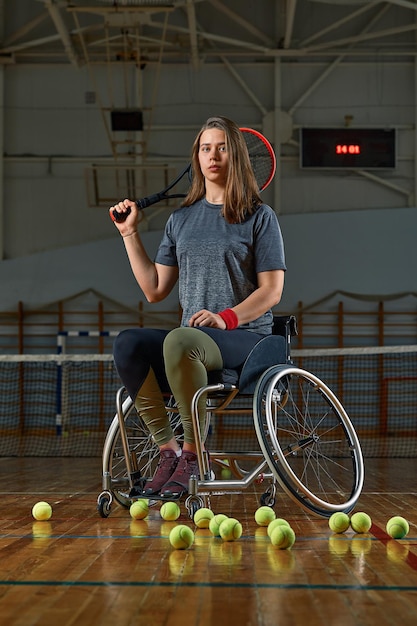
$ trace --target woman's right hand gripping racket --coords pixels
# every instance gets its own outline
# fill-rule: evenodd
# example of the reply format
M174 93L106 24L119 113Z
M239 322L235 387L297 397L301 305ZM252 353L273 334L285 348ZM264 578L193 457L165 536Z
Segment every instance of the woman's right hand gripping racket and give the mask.
M276 159L273 148L268 140L258 131L248 128L240 128L245 140L248 150L251 163L260 191L262 191L272 182L276 169ZM190 182L191 180L191 164L188 164L184 170L163 190L155 194L136 200L136 204L139 209L144 209L163 200L167 200L175 198L184 198L186 194L182 193L169 193L187 174ZM111 213L112 220L118 222L123 222L130 213L129 207L126 212L120 213L114 209Z
M142 210L163 200L167 200L175 198L184 198L186 194L182 193L177 193L169 194L168 192L180 182L182 178L188 175L189 181L191 181L191 164L188 164L181 172L166 188L155 194L139 199L135 201L138 209ZM111 214L113 221L119 222L123 222L130 213L129 207L125 213L120 213L114 209Z

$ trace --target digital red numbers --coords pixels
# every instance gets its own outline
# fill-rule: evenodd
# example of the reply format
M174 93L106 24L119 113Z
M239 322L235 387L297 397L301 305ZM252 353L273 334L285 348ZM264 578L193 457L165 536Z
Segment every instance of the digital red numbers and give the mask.
M361 150L359 145L357 144L337 144L336 147L336 154L339 155L344 155L348 154L357 155L361 154Z
M310 127L300 129L300 164L302 168L343 169L396 169L396 128L362 128Z

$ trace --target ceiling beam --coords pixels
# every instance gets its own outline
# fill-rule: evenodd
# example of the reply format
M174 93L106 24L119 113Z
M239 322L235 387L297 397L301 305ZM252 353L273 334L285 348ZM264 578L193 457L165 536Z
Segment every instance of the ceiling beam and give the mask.
M330 25L314 33L300 43L300 47L303 47L315 40L318 39L329 32L336 30L345 24L350 22L358 17L363 13L379 5L381 3L378 1L373 1L375 2L370 2L366 5L350 13L344 17L338 20L334 20Z
M3 40L3 45L7 46L20 39L26 35L32 30L49 18L48 13L41 13L36 17L14 32L9 35L8 37Z
M270 47L274 47L276 42L262 31L255 27L253 23L251 23L246 20L241 16L226 6L223 1L217 0L208 0L209 3L216 9L226 15L234 22L240 26L245 30L253 35L257 39L262 42L266 45Z
M206 40L211 41L226 43L232 46L240 47L249 51L256 51L262 53L268 52L268 47L264 45L260 45L249 42L215 34L205 31L199 30L198 35ZM174 32L184 33L189 34L189 29L179 26L169 25L167 30ZM163 29L163 24L152 20L147 24L158 29Z
M407 0L386 0L390 3L388 4L393 4L401 7L406 8L417 11L417 3L413 1Z
M329 48L336 48L342 45L344 46L353 43L358 43L375 39L388 37L409 32L416 31L417 27L415 24L406 25L369 33L343 38L329 42L318 44L304 48L304 52L315 52Z
M198 69L199 65L198 43L195 10L195 8L193 0L187 0L186 8L188 21L190 44L191 61L193 69Z
M283 44L284 49L289 49L291 42L293 33L295 13L296 11L297 0L287 0L286 13L286 23L284 39Z
M61 39L64 46L65 51L71 63L77 67L79 67L79 60L74 48L68 31L62 17L61 13L54 0L45 0L45 4L53 21L57 31Z

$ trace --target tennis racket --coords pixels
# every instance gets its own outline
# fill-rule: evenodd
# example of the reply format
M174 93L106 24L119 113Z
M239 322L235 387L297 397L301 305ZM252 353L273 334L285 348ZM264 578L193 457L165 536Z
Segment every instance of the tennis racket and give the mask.
M270 184L274 177L276 169L276 159L274 151L269 141L259 132L253 129L247 128L240 128L246 142L253 171L260 191L262 191ZM142 210L163 200L169 200L175 198L182 198L187 195L183 193L169 193L181 180L184 177L188 175L189 180L191 183L191 164L188 164L172 182L163 190L155 194L136 200L137 207ZM125 220L130 210L122 214L113 209L112 214L113 221L121 222Z

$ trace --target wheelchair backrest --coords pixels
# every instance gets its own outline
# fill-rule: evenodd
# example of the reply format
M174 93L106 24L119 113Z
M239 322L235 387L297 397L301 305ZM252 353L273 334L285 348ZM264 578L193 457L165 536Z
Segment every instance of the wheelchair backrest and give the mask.
M272 334L264 337L256 344L247 357L240 372L233 370L224 370L217 372L209 372L209 383L224 382L237 385L241 394L253 394L258 380L263 373L271 366L279 364L291 363L290 345L291 341L291 337L297 335L297 330L296 317L293 315L289 316L274 316Z
M258 342L249 354L242 368L238 381L239 391L242 394L253 394L259 377L270 367L277 364L291 363L291 355L290 351L291 337L297 335L297 329L296 318L293 314L289 316L274 316L273 323L272 334L265 337Z
M286 363L286 343L285 338L281 335L268 335L262 339L257 343L249 354L243 366L239 378L238 385L240 394L252 394L261 375L270 367L277 364Z

